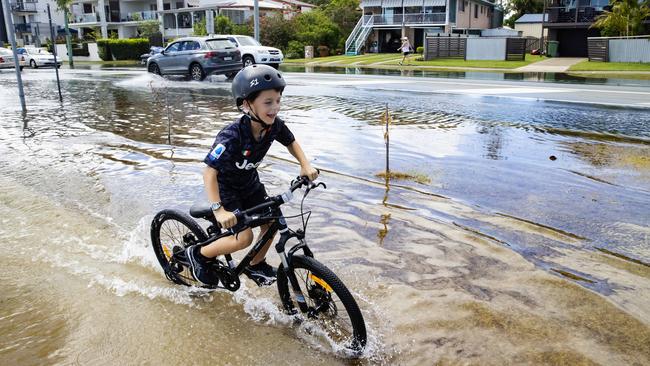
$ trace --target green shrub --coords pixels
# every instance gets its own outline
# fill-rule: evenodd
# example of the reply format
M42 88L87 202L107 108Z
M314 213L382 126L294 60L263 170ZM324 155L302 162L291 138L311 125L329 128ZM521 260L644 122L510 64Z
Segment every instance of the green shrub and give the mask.
M88 57L89 55L88 44L84 42L85 43L79 44L73 44L73 48L72 49L73 56L84 56Z
M112 57L109 45L109 42L112 40L106 39L99 39L98 41L97 39L98 54L100 58L104 61L112 61Z
M149 40L144 38L139 38L135 39L101 39L97 41L99 57L104 61L119 60L139 60L141 54L149 52Z
M289 59L294 59L303 58L304 56L304 45L301 43L297 41L289 41L288 46L285 53L285 57Z
M416 53L421 54L423 54L424 51L424 47L420 46L416 48Z

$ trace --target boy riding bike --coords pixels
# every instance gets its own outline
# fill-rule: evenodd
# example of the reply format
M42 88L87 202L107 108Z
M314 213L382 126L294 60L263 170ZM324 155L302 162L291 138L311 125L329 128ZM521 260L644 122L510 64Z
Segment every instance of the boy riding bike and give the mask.
M264 185L260 182L257 168L275 139L283 144L301 165L300 175L315 181L319 172L311 166L302 149L285 123L277 115L280 108L282 93L286 85L285 81L277 70L269 66L255 64L242 69L235 77L232 83L232 92L238 109L244 113L239 119L224 128L218 133L211 149L204 161L207 165L203 174L205 188L215 217L220 226L238 234L223 237L208 245L201 247L193 245L185 250L194 278L201 283L207 285L215 283L217 279L207 269L206 263L217 256L233 253L249 246L253 240L252 228L241 230L234 212L244 210L265 202L268 197ZM265 262L265 255L273 240L271 237L244 272L259 285L270 285L276 280L276 269ZM269 229L270 224L261 225L260 238Z

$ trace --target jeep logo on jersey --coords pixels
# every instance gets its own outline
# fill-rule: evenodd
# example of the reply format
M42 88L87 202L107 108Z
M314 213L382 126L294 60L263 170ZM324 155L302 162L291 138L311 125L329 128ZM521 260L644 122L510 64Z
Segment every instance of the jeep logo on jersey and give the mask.
M211 160L217 160L223 153L226 149L224 145L222 144L217 144L214 149L210 152L209 156Z
M248 170L257 168L261 163L261 161L254 164L252 163L248 163L248 161L246 158L244 161L239 163L235 163L235 166L240 169L243 169Z
M258 85L258 80L257 78L252 80L251 79L250 86L251 87Z

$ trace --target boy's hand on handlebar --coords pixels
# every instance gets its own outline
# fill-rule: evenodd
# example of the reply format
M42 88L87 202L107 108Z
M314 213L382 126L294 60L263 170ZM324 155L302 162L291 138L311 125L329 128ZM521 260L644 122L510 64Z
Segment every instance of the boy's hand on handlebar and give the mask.
M319 171L310 165L302 167L301 166L300 176L302 177L306 177L311 181L313 181L317 179L319 175Z
M222 208L215 212L214 213L215 217L220 226L225 229L231 228L237 224L237 218L234 213L228 211L223 208Z

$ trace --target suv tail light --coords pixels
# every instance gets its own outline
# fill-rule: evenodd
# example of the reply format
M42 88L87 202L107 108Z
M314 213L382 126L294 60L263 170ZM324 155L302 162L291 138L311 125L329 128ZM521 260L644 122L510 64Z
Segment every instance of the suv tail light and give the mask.
M0 57L0 63L4 63L5 61L3 57Z
M211 51L207 52L204 56L204 58L208 58L217 57L218 53L213 51Z

